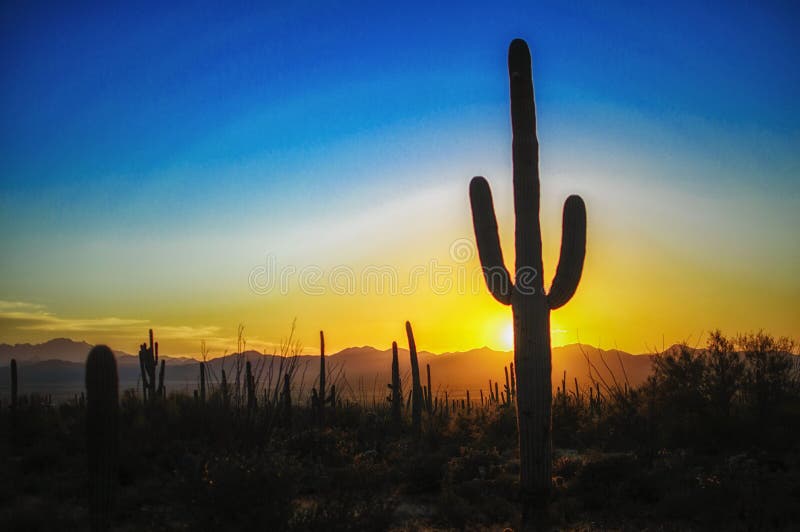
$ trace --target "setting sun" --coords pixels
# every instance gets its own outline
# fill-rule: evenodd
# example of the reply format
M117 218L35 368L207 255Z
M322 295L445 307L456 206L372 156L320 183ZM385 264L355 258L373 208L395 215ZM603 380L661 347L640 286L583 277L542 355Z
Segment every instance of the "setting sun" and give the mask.
M510 322L502 329L500 343L501 347L505 350L512 350L514 343L514 337L513 324L514 323Z
M0 530L416 530L480 530L667 529L800 529L800 276L800 109L796 98L800 81L800 2L680 2L513 2L270 2L153 6L4 1L0 10L3 83L0 87L0 522Z

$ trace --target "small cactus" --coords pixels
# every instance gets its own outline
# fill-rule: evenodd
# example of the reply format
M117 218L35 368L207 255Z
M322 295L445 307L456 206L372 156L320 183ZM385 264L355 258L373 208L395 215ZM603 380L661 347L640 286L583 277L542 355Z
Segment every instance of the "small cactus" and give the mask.
M86 364L86 378L87 416L86 420L89 481L89 503L91 530L96 531L109 530L112 516L117 478L119 440L118 425L118 379L116 362L113 353L107 346L100 345L94 347L89 353Z
M392 381L390 385L391 393L390 399L392 407L392 419L395 425L400 425L402 414L401 410L402 406L402 387L399 368L399 363L397 343L393 341L392 346Z
M153 329L149 329L149 347L147 343L140 344L139 356L143 393L145 401L154 401L158 396L156 392L156 370L158 363L158 343L154 341Z

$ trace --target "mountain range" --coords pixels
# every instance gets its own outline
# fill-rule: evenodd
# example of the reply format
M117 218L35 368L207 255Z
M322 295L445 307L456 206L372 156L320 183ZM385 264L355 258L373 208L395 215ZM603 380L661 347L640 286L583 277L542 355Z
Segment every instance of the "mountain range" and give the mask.
M0 344L0 390L8 387L8 364L12 358L18 360L20 391L46 391L49 387L79 391L82 387L85 358L92 346L88 343L59 338L40 344ZM423 385L427 382L426 369L429 364L434 392L448 390L451 397L461 397L467 388L475 395L482 389L486 393L490 380L499 381L501 391L505 382L504 369L513 359L513 352L498 351L483 347L467 351L436 354L424 350L418 353ZM573 344L553 348L553 387L560 385L566 371L568 389L574 389L576 378L581 388L591 383L589 367L594 375L610 383L615 380L635 386L644 382L651 370L651 354L635 355L615 350L603 350L589 345ZM329 382L338 383L340 390L358 397L370 397L383 394L390 379L391 349L381 350L369 346L347 348L326 356ZM192 390L196 388L199 377L198 361L191 358L165 357L168 389ZM279 364L289 364L289 359L247 350L239 360L249 360L263 383L268 382L270 373L277 376ZM297 367L294 385L299 390L310 390L318 375L318 355L301 355L293 362ZM139 357L115 350L122 388L136 387L139 377ZM237 354L211 359L208 364L211 382L218 381L224 368L231 383L235 379ZM400 348L399 352L400 368L404 383L409 379L410 367L408 350Z

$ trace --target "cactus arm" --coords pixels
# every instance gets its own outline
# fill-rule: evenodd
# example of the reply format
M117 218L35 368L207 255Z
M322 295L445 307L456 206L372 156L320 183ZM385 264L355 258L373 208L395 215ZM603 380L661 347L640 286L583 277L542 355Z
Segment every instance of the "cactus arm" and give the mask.
M508 59L510 85L514 203L516 220L515 235L516 257L515 282L517 290L524 289L528 293L543 294L541 250L542 246L539 219L540 187L538 164L538 145L530 52L524 40L516 39L510 45Z
M586 211L584 203L580 196L574 195L568 197L564 205L562 225L562 237L560 257L553 283L547 296L548 305L552 311L567 303L575 293L581 277L585 257L586 241Z
M485 178L479 176L473 178L470 184L470 197L473 219L473 223L479 255L486 283L490 292L496 300L505 305L509 305L511 301L511 294L513 287L508 270L505 265L500 244L497 224L490 187Z

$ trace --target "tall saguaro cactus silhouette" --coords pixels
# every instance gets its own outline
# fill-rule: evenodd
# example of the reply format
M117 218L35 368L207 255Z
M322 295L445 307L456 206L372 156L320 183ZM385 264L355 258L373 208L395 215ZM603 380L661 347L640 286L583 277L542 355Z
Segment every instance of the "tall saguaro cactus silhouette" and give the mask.
M516 39L510 44L508 58L513 141L512 146L516 262L514 283L504 263L490 188L484 177L474 177L470 184L470 197L475 235L488 289L499 302L513 308L516 387L521 468L520 482L525 508L522 515L530 515L530 507L545 506L551 483L551 364L550 311L559 308L569 301L576 289L582 273L586 243L586 212L583 200L575 195L568 197L563 209L561 253L554 280L548 293L544 291L542 272L542 247L539 217L540 191L535 109L530 52L524 40Z
M421 414L423 406L423 398L422 389L419 371L419 366L415 340L410 322L406 320L406 331L408 340L412 378L412 390L411 394L412 402L411 406L412 414L412 428L415 433L419 434L421 430Z

